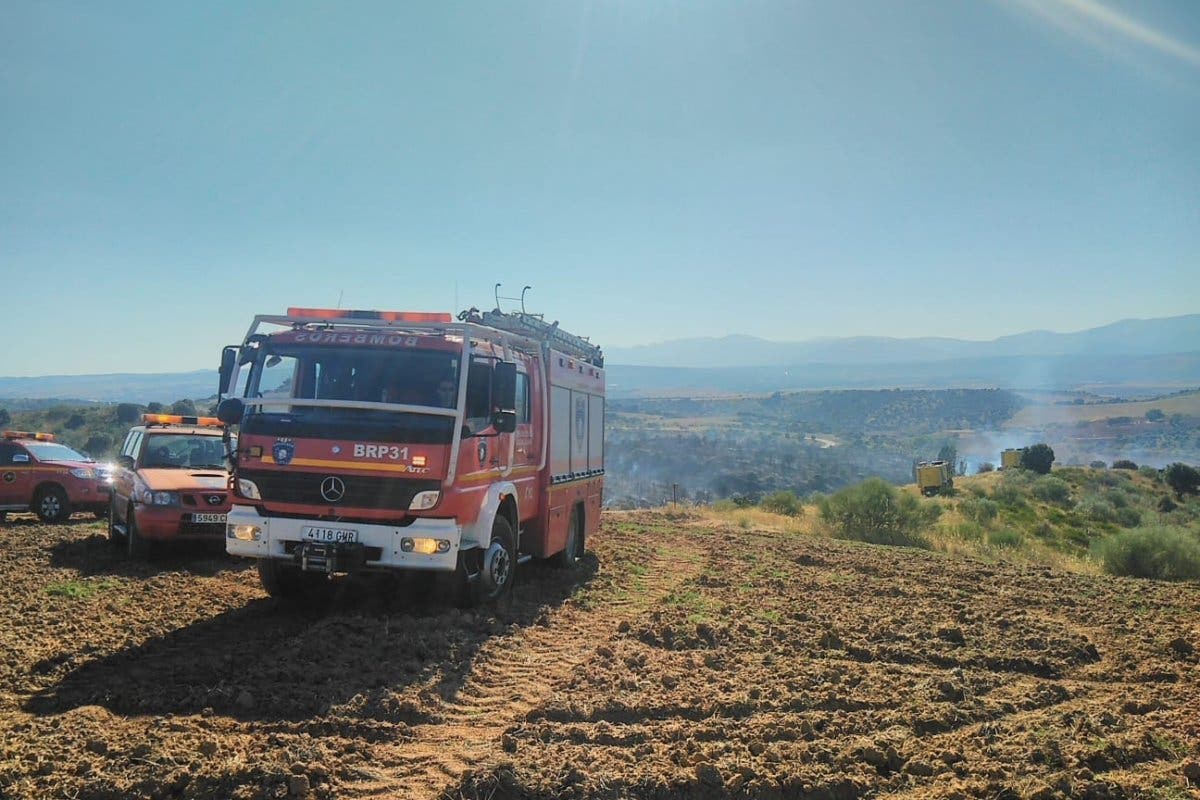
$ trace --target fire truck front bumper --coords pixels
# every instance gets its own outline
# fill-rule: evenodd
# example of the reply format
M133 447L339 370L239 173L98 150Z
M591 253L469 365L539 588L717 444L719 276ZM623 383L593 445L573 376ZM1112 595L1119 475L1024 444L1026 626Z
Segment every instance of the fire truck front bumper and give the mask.
M334 572L347 572L359 569L405 569L449 571L455 570L462 530L454 520L418 518L405 526L273 517L263 517L255 507L234 505L228 514L226 528L226 552L235 556L284 560L312 570Z

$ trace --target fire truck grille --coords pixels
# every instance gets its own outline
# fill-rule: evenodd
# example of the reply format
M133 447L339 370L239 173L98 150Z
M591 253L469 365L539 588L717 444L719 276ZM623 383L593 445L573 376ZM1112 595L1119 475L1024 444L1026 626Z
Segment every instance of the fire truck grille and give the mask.
M415 494L440 488L439 481L338 475L345 487L343 497L335 502L322 495L322 484L329 475L323 473L262 471L244 470L239 475L256 484L264 501L330 506L331 505L378 509L407 510Z

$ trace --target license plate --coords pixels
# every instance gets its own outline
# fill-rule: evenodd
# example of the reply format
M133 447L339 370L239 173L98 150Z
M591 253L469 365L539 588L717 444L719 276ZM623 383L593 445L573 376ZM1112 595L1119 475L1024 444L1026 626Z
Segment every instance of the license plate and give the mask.
M216 523L225 524L227 520L226 514L210 513L193 513L192 520L195 523Z
M350 529L342 529L307 526L303 528L303 537L308 540L320 542L351 543L357 542L358 530Z

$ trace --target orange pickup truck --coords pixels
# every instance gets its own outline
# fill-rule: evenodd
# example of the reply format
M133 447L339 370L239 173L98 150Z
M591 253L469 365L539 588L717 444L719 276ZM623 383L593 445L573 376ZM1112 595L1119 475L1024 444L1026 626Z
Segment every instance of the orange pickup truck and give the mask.
M145 557L155 544L183 541L204 541L219 546L224 542L226 519L230 506L230 497L223 425L215 418L145 413L142 425L132 428L124 440L113 476L108 518L109 538L114 545L125 544L131 557Z

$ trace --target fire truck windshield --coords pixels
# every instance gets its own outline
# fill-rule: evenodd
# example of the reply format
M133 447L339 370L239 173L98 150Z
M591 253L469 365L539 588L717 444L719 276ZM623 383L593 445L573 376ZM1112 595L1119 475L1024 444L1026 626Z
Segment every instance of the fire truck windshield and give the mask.
M384 403L444 409L456 408L460 355L451 351L265 343L257 353L247 384L246 397ZM427 415L412 411L296 405L274 403L250 407L241 431L319 437L356 437L409 442L448 443L452 435L454 417Z

